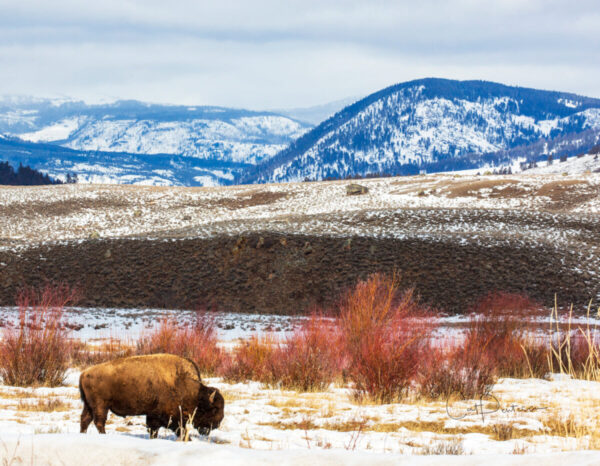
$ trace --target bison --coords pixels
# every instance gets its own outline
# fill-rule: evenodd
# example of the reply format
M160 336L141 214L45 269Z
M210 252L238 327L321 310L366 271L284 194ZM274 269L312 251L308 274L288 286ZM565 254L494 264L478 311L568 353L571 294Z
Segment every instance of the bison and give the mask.
M218 390L202 384L198 367L192 360L169 354L155 354L153 355L126 357L90 367L82 372L79 381L80 396L83 402L83 410L81 416L81 433L85 433L92 420L100 433L104 434L107 415L109 410L119 416L146 415L146 422L151 438L156 438L160 427L168 427L177 434L181 433L189 420L201 434L208 434L211 429L218 428L224 416L224 399Z

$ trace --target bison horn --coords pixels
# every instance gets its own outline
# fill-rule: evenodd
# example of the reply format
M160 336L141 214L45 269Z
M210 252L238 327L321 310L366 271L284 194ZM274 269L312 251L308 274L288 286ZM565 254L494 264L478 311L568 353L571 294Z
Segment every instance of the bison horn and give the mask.
M216 390L214 390L209 397L209 401L211 404L215 401L214 400L216 394Z

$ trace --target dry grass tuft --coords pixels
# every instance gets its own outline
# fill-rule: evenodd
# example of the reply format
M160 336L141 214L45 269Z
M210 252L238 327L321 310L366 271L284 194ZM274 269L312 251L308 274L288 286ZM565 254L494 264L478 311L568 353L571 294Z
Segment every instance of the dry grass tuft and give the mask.
M498 424L494 424L491 429L493 433L492 437L494 440L501 441L511 440L516 431L512 424L506 423L500 423Z
M418 453L420 455L464 455L465 452L462 439L459 436L458 438L454 438L448 441L439 441L431 444L423 446Z
M576 439L579 448L596 450L600 449L600 419L597 413L586 411L585 412L571 413L565 417L557 413L547 417L543 421L546 435L549 435Z
M60 427L56 426L50 426L52 427L42 428L36 427L34 430L34 434L59 434L63 433L62 429Z
M566 325L559 314L556 299L549 330L551 353L548 358L549 360L550 372L559 372L577 378L594 381L600 381L600 336L596 327L592 330L590 325L591 301L587 309L587 321L585 325L574 326L572 322L573 318L573 307L571 306L566 316ZM600 307L596 315L600 316Z
M98 364L115 359L135 355L136 346L133 342L129 342L116 339L112 339L99 345L90 345L80 341L73 342L71 353L71 366L83 369L92 365Z
M51 398L49 399L40 399L35 402L20 401L16 408L18 411L39 412L51 412L68 411L73 408L67 403L58 398Z

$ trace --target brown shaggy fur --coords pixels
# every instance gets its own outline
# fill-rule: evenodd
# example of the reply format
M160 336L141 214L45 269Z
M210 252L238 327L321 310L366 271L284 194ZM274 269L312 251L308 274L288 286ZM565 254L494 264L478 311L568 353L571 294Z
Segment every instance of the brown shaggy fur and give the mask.
M79 383L81 398L84 404L81 419L81 433L85 433L92 420L100 433L105 433L105 424L109 410L120 416L146 415L146 422L152 438L156 438L159 427L167 427L179 434L192 415L194 427L204 434L219 426L224 416L224 399L217 389L202 384L198 368L192 361L178 356L167 354L156 354L123 358L90 367L82 372Z

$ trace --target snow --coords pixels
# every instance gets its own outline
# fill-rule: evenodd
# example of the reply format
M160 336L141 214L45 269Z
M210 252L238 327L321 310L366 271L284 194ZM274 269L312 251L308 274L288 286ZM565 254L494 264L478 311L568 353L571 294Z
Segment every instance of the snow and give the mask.
M303 465L308 464L361 466L365 464L382 465L454 465L477 466L484 463L490 466L515 465L530 465L561 466L565 464L576 464L582 466L596 466L600 456L595 452L575 452L521 456L507 455L477 455L464 457L442 456L425 457L403 456L393 456L375 453L340 452L324 451L260 451L213 444L207 442L173 446L173 442L162 440L149 441L134 437L126 437L114 435L86 437L75 434L52 435L52 434L18 437L10 436L4 441L6 456L12 455L19 458L23 464L49 464L72 465L90 464L112 466L116 464L138 465L193 465L202 464L234 466L291 465Z
M133 235L160 235L166 231L183 238L177 231L185 231L185 237L205 237L223 233L238 235L244 232L265 230L294 233L391 237L434 237L454 231L464 238L495 231L497 236L515 239L513 235L501 230L502 218L511 215L526 216L529 220L520 233L538 242L567 246L582 233L578 230L558 232L552 225L557 217L585 218L592 222L599 222L600 199L596 193L600 184L600 174L546 175L529 175L529 170L522 175L500 176L486 176L447 174L363 180L358 182L369 188L369 193L361 196L346 196L345 188L349 181L207 188L167 188L120 186L71 185L36 187L0 187L0 204L6 209L26 203L44 213L45 207L70 202L85 205L84 209L68 209L41 222L36 215L0 216L0 236L4 243L25 244L54 241L85 239L95 230L102 237L119 237ZM563 183L574 193L580 192L593 193L578 203L569 204L558 214L553 199L536 194L546 186L552 186ZM482 209L493 211L498 223L484 222L477 212ZM281 196L256 204L250 201L255 194L270 193ZM457 218L449 225L427 220L434 217ZM396 224L398 215L409 216L415 223ZM379 219L376 225L361 220L365 215ZM517 194L504 190L510 186ZM473 183L472 190L464 188Z
M597 154L586 154L579 157L575 156L569 158L564 162L559 161L556 157L550 165L547 161L538 162L536 168L527 169L524 173L531 174L560 174L564 173L569 174L580 174L582 173L600 171L600 156Z
M558 102L562 104L566 107L571 108L576 108L580 106L582 104L579 102L574 100L561 98L557 100L559 101Z
M14 111L8 111L4 113L0 114L0 123L10 126L16 126L21 125L27 128L31 128L35 126L36 116L35 112L30 111L26 110L16 110Z
M266 157L270 157L283 148L286 142L301 135L307 128L299 123L286 117L274 115L236 118L230 121L214 119L184 119L180 121L142 120L111 117L96 119L89 117L71 118L58 121L33 132L17 134L22 139L34 142L53 142L60 141L63 146L79 150L127 152L137 154L171 154L210 159L219 159L237 162L256 163Z
M194 310L180 310L116 308L88 308L74 307L65 309L65 321L76 328L81 328L72 332L72 337L87 342L93 342L117 339L124 341L136 340L151 330L165 317L176 318L179 323L192 322L197 314ZM252 335L263 335L268 334L277 338L285 336L297 326L306 317L293 317L280 315L243 314L221 313L210 313L217 328L217 333L220 341L227 346L229 343L248 338ZM0 307L0 321L4 324L14 324L18 318L18 309L14 307Z
M34 132L20 134L19 137L22 139L33 142L51 142L65 140L80 126L81 120L78 118L72 118L68 119L65 119Z
M585 439L561 437L545 431L544 420L572 413L581 423L595 419L588 409L600 402L600 383L556 377L552 380L530 379L501 379L490 391L504 410L487 413L483 419L478 414L457 420L450 419L444 403L408 400L404 402L384 405L360 404L354 401L347 388L332 386L325 392L301 393L263 387L256 382L229 384L215 378L205 378L205 383L220 389L226 399L225 418L221 426L207 437L193 433L189 443L178 442L171 432L161 429L158 440L150 440L145 430L143 417L120 417L110 414L107 424L107 436L100 436L92 425L85 435L78 434L81 405L77 386L78 372L71 371L65 387L49 388L21 388L0 386L0 449L6 459L19 458L22 463L79 464L84 460L89 464L196 464L200 461L213 464L305 464L312 461L321 464L429 464L527 464L561 464L565 461L575 461L579 464L598 464L600 453L585 451ZM495 440L486 433L486 426L508 423L534 433L504 441ZM424 448L453 441L462 445L464 456L423 456ZM439 433L412 427L421 423L441 425ZM53 410L32 408L51 401L58 407ZM358 422L363 426L360 431L345 427L348 422ZM457 428L467 430L462 434L443 433ZM513 455L514 450L524 451L523 455Z
M194 179L196 181L203 186L208 187L212 187L219 186L219 183L212 177L208 175L203 175L205 176L195 176Z
M382 173L397 170L399 166L412 165L417 166L438 161L442 158L470 154L492 153L513 147L516 142L534 141L544 137L555 137L557 132L572 132L574 126L582 130L588 128L600 128L600 109L590 108L562 118L549 112L537 117L521 114L518 101L509 97L480 98L476 100L436 97L423 98L424 85L415 85L383 96L359 111L342 124L320 134L318 140L292 158L285 161L271 171L260 175L260 180L269 182L298 181L305 179L322 179L329 175L344 176L348 174ZM578 107L572 101L565 101L564 105Z
M65 310L64 320L72 327L71 337L90 343L119 340L126 342L135 341L147 334L164 318L174 318L180 323L193 323L197 313L193 310L173 310L142 308L95 308L69 307ZM304 321L307 317L271 314L267 315L244 313L212 312L208 315L214 320L220 344L226 347L230 347L254 335L261 336L268 335L279 340L283 340ZM435 321L439 325L432 337L440 340L461 338L471 319L469 315L438 316ZM573 315L570 320L574 332L580 326L593 330L600 329L600 316ZM551 309L546 315L530 319L541 337L546 337L550 324L556 322L551 315ZM18 309L14 307L0 307L0 321L5 325L14 325L18 320ZM568 315L563 313L559 317L563 330L567 325Z

